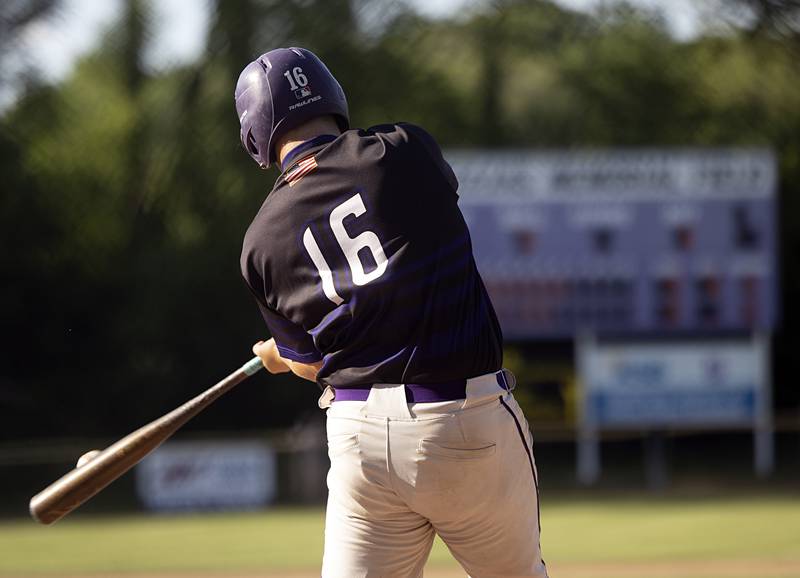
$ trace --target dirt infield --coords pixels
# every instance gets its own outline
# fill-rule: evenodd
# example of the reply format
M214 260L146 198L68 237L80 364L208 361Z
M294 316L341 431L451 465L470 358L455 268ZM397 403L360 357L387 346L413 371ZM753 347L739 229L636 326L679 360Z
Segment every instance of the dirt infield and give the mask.
M732 560L618 563L613 562L554 564L549 565L551 578L749 578L756 576L763 578L800 578L800 559L794 560ZM194 573L120 574L102 574L102 578L317 578L319 574L313 571L276 571L265 573L260 572L249 574ZM424 578L464 578L465 574L457 569L451 568L436 568L425 571ZM58 578L100 578L100 574L60 576ZM41 578L46 575L32 575L18 578Z

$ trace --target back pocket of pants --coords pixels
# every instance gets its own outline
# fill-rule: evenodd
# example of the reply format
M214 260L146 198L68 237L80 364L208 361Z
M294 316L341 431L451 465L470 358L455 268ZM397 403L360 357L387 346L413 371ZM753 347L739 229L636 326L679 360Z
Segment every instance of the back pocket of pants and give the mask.
M496 444L487 442L464 442L460 441L452 442L445 442L441 441L435 442L431 440L421 439L417 449L418 454L454 461L469 461L485 459L494 455L496 450Z
M496 445L492 442L474 441L454 441L422 439L417 445L415 490L417 498L417 505L432 513L440 509L460 508L476 500L476 490L479 494L482 481L490 478L495 466ZM437 495L433 503L426 496Z

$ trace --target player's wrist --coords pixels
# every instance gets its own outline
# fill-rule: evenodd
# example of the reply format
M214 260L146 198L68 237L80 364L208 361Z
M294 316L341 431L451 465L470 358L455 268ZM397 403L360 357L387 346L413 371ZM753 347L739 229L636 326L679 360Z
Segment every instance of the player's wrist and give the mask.
M261 360L265 368L271 373L276 374L289 372L291 369L288 363L281 357L273 338L268 340L269 341L256 343L253 347L253 351Z

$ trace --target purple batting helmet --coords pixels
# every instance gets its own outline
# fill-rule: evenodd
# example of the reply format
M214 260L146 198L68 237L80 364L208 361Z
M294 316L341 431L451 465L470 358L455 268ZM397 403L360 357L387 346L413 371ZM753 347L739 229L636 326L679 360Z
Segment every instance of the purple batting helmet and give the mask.
M252 158L264 169L278 160L274 147L280 137L290 130L314 117L332 114L343 131L349 129L349 117L347 101L340 85L321 60L308 49L291 47L275 49L264 54L247 66L240 75L235 90L235 102L241 128L240 133L241 142Z

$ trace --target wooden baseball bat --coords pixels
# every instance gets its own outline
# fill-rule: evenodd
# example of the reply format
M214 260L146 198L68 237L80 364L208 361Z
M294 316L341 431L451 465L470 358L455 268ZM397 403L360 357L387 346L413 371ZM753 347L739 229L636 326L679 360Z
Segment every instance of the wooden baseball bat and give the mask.
M259 358L255 357L240 368L204 392L170 412L126 436L104 450L87 463L70 471L31 499L29 507L32 517L41 524L52 524L85 502L130 469L165 441L190 419L248 377L258 372L263 366Z

